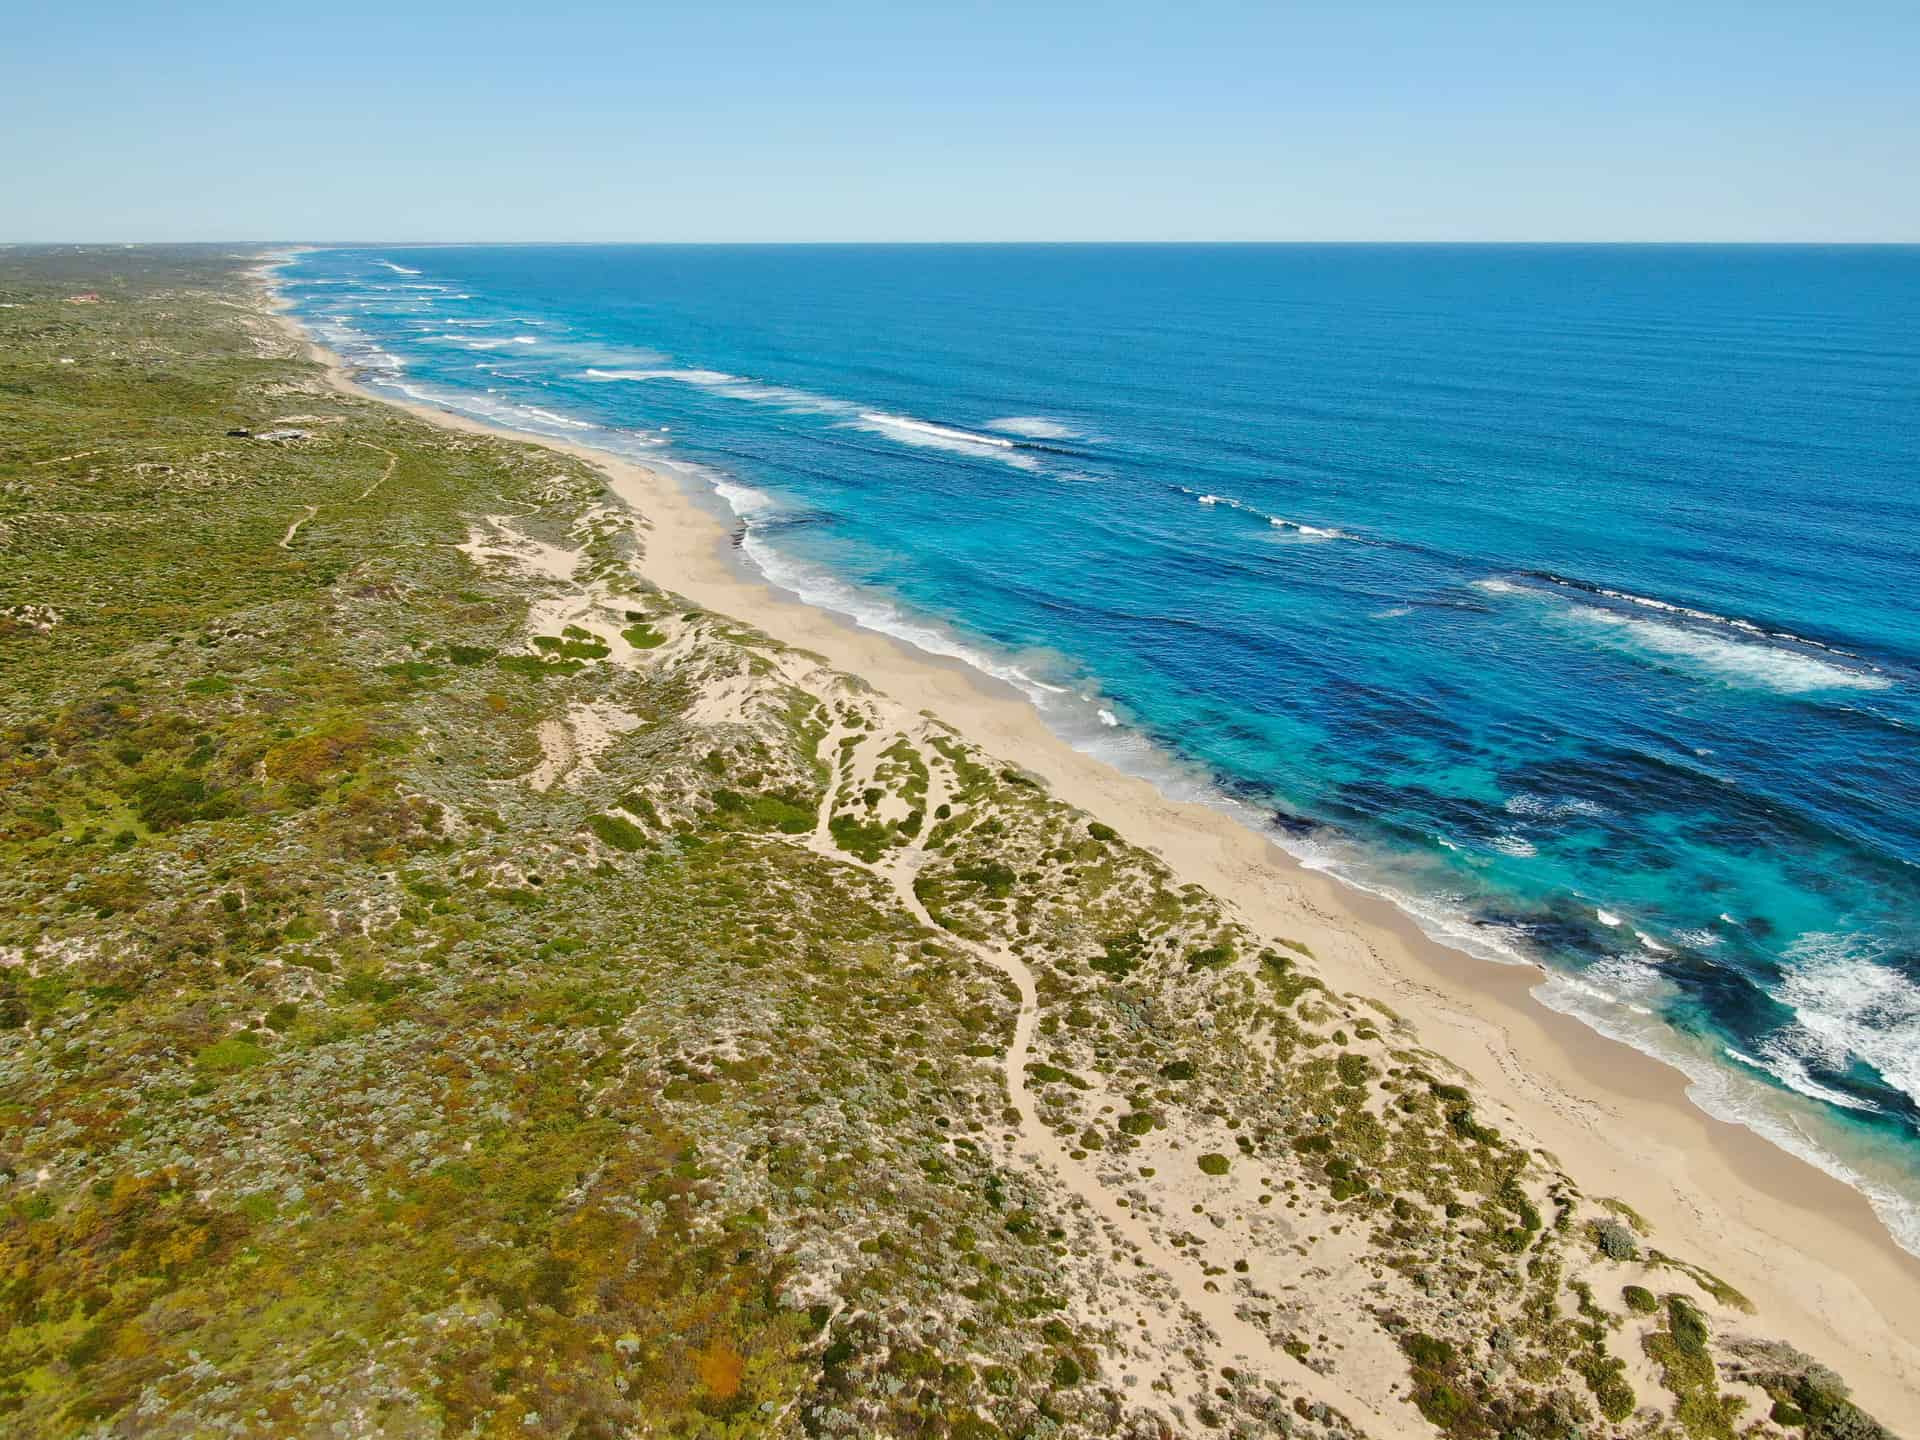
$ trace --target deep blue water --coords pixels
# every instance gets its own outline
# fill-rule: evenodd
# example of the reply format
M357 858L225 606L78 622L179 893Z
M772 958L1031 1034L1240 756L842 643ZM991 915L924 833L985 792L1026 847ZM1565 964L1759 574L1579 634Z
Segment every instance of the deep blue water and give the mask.
M678 466L743 516L746 551L781 584L1011 678L1074 741L1269 827L1297 854L1401 901L1435 932L1486 954L1545 962L1544 1000L1683 1066L1703 1107L1746 1122L1867 1189L1902 1240L1920 1253L1920 506L1920 248L1370 246L399 247L307 253L283 271L298 312L375 385Z

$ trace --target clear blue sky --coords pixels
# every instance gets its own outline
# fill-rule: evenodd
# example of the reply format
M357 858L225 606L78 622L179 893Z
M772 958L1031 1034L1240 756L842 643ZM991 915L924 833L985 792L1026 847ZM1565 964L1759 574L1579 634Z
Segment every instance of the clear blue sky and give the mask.
M0 240L322 239L797 240L846 239L1551 239L1920 240L1920 0L1689 0L1496 3L879 4L575 3L134 3L28 0L0 29Z

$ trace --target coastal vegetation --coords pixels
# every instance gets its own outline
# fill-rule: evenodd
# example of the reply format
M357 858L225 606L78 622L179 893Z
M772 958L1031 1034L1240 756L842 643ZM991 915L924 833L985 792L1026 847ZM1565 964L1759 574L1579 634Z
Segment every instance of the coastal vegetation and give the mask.
M0 1432L24 1435L748 1436L1449 1435L1464 1440L1886 1436L1823 1363L1770 1339L1747 1299L1488 1117L1472 1086L1403 1022L1351 996L1297 937L1263 934L1146 849L940 721L648 581L646 530L587 463L542 447L443 428L337 386L265 312L245 254L121 249L8 253L0 264L0 1084Z

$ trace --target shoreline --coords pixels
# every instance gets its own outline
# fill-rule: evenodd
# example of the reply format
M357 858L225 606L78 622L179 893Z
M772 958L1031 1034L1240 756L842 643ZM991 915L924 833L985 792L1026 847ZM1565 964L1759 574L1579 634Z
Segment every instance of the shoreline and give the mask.
M1012 686L811 605L753 574L733 555L730 527L668 474L591 446L499 428L464 415L363 390L285 309L262 266L263 311L346 392L395 406L438 426L548 447L584 460L605 476L610 490L645 518L645 575L652 583L823 657L915 709L932 710L982 747L1043 777L1055 793L1160 855L1176 873L1225 899L1257 929L1300 936L1313 946L1323 975L1342 989L1381 1000L1413 1023L1424 1044L1474 1076L1491 1116L1551 1152L1591 1194L1622 1193L1654 1224L1661 1247L1699 1259L1755 1300L1773 1333L1845 1371L1862 1405L1889 1416L1913 1413L1920 1388L1920 1314L1920 1261L1896 1245L1862 1194L1741 1125L1716 1119L1694 1105L1682 1073L1536 1000L1541 970L1491 964L1433 941L1393 904L1305 867L1265 837L1204 804L1178 801L1066 743Z

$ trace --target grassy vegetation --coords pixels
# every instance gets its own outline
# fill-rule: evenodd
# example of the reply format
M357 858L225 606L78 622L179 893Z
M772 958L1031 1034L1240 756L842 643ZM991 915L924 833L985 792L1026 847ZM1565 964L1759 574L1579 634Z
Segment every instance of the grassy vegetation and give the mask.
M0 260L0 526L0 1073L6 1118L0 1216L0 1429L16 1434L163 1433L314 1434L351 1415L381 1434L732 1435L773 1425L893 1433L1019 1433L1046 1409L1090 1434L1110 1402L1084 1384L1098 1360L1043 1338L1031 1297L1065 1290L1056 1243L1009 1234L1005 1213L1059 1232L1043 1197L961 1137L999 1113L1003 1092L993 1063L958 1058L1003 1006L995 986L934 951L888 896L777 838L810 822L819 779L794 730L705 735L682 720L700 672L617 669L591 629L527 636L532 583L461 556L474 516L507 512L562 545L603 491L585 467L528 447L442 432L331 389L245 308L237 262L221 254L110 251ZM580 779L541 794L514 782L538 751L536 728L578 704L611 704L644 722ZM737 664L738 647L692 620L631 624L627 643L656 655L675 625L704 635L702 664ZM638 544L616 527L588 543L598 573L624 573ZM313 438L278 446L237 435L295 415ZM729 784L706 768L717 740Z

